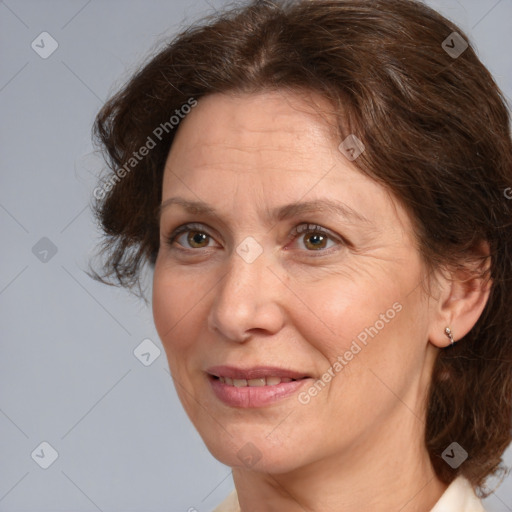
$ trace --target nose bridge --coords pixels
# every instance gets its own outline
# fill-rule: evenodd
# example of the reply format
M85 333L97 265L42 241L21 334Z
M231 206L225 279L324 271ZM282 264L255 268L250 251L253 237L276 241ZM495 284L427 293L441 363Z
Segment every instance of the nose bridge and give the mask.
M209 315L209 328L220 332L223 336L236 341L246 340L249 329L262 329L271 332L278 330L282 322L282 312L277 300L277 285L275 277L267 267L270 263L269 258L259 243L249 237L240 243L232 253L226 265L226 271L218 286Z

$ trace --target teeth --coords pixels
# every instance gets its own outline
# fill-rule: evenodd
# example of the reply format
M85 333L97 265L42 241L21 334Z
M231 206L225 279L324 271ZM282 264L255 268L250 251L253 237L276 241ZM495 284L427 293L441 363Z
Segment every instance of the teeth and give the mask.
M219 377L220 382L237 387L260 387L265 385L270 386L276 385L282 382L285 383L290 382L294 379L288 378L282 378L271 376L271 377L252 379L247 380L245 379L233 379L226 377Z
M266 384L266 379L264 378L259 378L257 379L251 379L247 381L248 386L255 386L253 387L261 386L265 386Z

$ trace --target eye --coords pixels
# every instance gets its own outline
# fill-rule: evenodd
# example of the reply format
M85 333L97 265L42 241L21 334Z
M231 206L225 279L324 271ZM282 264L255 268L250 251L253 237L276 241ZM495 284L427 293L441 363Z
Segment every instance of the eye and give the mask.
M295 239L302 243L303 248L310 252L314 251L329 252L328 249L330 249L337 244L345 244L344 240L322 227L314 224L301 224L292 231L290 238ZM329 241L332 245L328 246Z
M186 224L175 229L167 239L167 243L172 247L176 241L184 250L193 249L201 249L209 247L213 247L208 243L213 240L212 236L207 233L202 225L196 224Z
M292 240L296 239L303 243L301 249L311 252L315 251L328 252L336 245L348 245L344 239L317 225L313 224L301 224L294 228L288 237ZM167 239L167 243L174 248L176 244L184 250L204 249L210 247L215 247L209 243L214 242L213 238L205 229L203 225L199 224L185 224L175 229Z

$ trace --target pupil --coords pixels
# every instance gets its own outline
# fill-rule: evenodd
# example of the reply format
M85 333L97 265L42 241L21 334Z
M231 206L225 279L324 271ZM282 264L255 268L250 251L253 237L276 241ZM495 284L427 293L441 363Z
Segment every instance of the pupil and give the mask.
M193 244L199 245L206 240L206 237L207 235L203 233L196 232L190 237Z
M313 246L316 249L320 247L323 241L324 236L320 234L315 234L317 235L310 235L309 238L310 242ZM315 243L317 242L320 242L320 244Z

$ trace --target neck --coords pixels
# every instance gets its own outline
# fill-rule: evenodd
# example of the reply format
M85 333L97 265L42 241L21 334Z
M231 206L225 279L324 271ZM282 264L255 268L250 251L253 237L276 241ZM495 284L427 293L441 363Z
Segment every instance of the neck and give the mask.
M393 509L402 512L429 512L447 488L436 476L425 448L418 437L418 430L423 431L423 424L416 416L410 414L399 418L399 422L390 422L393 428L373 430L363 439L358 439L358 446L353 446L296 469L281 474L259 473L238 467L233 469L233 476L242 512L280 512L284 509L288 512L323 512L327 510L334 512L388 512Z

